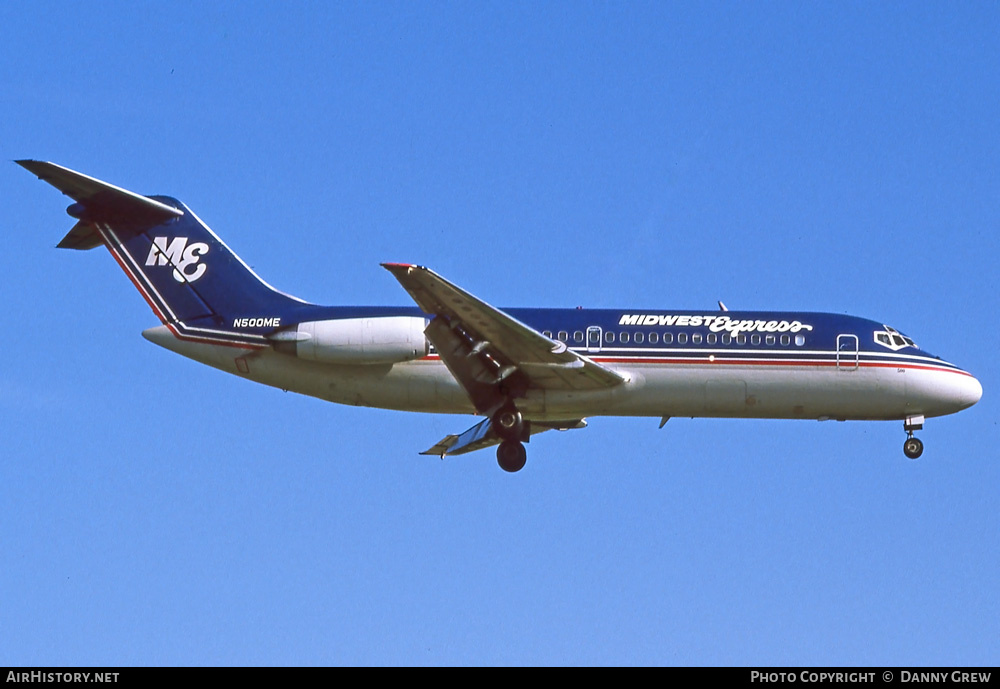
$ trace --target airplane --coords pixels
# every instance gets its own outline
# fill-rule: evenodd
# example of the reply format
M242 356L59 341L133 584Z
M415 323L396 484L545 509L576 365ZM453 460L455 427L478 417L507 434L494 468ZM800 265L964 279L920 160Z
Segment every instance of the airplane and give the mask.
M529 437L542 431L584 428L591 416L659 417L661 427L672 417L903 421L905 456L917 459L924 445L914 434L928 419L972 407L982 396L982 386L972 374L920 348L909 336L876 320L830 313L730 311L719 301L719 310L495 308L422 265L382 263L410 295L417 307L320 306L280 292L259 278L191 209L173 197L140 195L49 162L17 160L20 165L73 200L66 213L78 221L57 246L81 251L105 246L162 323L142 332L146 339L183 356L252 381L338 403L419 412L477 415L484 418L462 434L448 435L421 454L445 458L495 446L498 465L509 473L524 468Z

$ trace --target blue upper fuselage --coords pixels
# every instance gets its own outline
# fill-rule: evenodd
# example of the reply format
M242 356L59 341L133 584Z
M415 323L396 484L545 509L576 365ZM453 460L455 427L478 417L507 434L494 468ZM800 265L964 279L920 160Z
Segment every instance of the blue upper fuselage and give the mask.
M502 308L505 313L553 339L565 341L569 347L583 351L641 355L683 351L694 355L699 350L753 351L759 355L792 355L796 352L836 351L934 358L944 364L939 358L921 349L903 334L880 322L849 315L814 312L802 312L617 309ZM313 320L390 316L428 316L415 307L320 306L302 303L283 309L281 326ZM255 332L265 334L274 329L262 328ZM251 317L272 314L246 314Z

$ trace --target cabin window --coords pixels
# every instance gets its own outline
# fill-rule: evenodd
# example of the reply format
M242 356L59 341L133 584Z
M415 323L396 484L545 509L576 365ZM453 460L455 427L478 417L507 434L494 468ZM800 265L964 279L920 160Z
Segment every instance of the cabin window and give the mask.
M738 345L742 345L746 344L747 339L745 335L741 334L739 334L735 338Z
M614 343L615 339L615 333L609 331L605 333L605 341L608 343Z
M550 339L552 338L552 331L545 330L542 334L546 337Z
M634 342L637 343L642 343L644 339L644 336L642 332L637 332L634 336Z
M629 337L629 333L627 332L622 332L620 335L620 342L624 344L628 343L630 338Z
M677 342L680 344L686 344L688 339L688 337L686 333L679 333L677 336Z
M765 340L766 344L772 346L776 344L776 336L772 334L768 334L767 336L766 334Z
M805 343L805 336L801 334L796 334L795 339L795 345L798 346L803 346Z
M663 334L663 343L666 344L671 344L673 341L673 334L668 332Z
M657 333L654 332L649 334L648 339L649 343L654 344L658 342L659 337Z
M574 342L578 343L582 343L584 340L584 333L581 331L575 331L573 335Z
M787 334L783 334L780 338L781 345L786 346L790 345L790 336Z
M722 345L727 345L731 344L732 339L730 335L727 334L723 334L721 340Z
M713 345L717 343L717 335L713 333L711 333L707 335L706 339L707 343Z
M761 342L761 336L758 334L755 334L751 335L751 344L754 345L759 345Z
M559 331L557 337L558 340L562 342L567 342L568 340L568 335L567 331Z
M701 344L703 339L703 337L701 333L696 333L692 335L692 343L695 344Z

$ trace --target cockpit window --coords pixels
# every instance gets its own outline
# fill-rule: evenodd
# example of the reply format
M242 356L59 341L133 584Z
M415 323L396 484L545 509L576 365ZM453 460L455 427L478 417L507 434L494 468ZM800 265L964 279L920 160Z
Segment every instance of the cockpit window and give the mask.
M914 341L910 338L900 333L891 327L883 325L884 331L874 331L874 341L879 344L895 351L908 347L917 347Z

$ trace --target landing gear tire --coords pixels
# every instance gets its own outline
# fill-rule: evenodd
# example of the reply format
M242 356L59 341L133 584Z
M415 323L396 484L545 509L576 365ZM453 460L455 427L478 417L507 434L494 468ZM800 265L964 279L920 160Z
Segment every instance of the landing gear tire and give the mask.
M495 431L500 437L506 441L521 441L524 430L524 424L520 413L515 407L509 407L500 410L494 415L493 424Z
M499 445L497 451L497 459L499 467L507 472L512 473L516 472L522 469L526 462L526 451L522 443L514 441L506 440Z
M903 450L906 457L914 460L920 457L923 451L923 445L922 441L915 437L912 436L907 438L904 443Z

